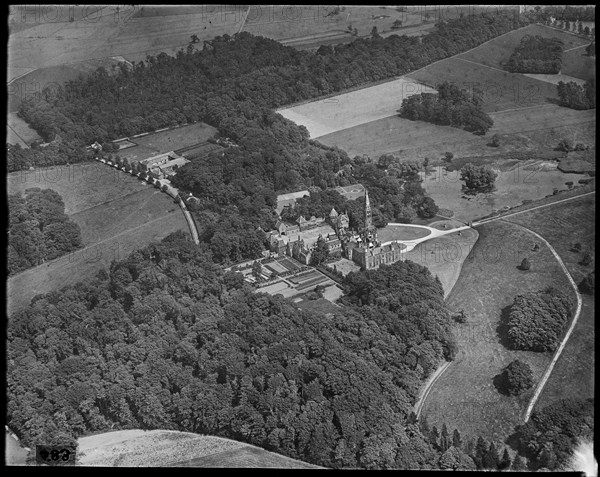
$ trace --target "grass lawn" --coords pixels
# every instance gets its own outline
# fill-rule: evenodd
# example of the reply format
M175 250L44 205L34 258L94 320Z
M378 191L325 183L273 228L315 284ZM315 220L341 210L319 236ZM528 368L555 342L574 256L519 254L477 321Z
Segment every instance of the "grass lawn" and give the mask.
M575 253L570 250L572 244L576 242L581 243L584 251L591 251L593 256L595 249L595 194L575 200L511 217L506 220L523 225L535 231L548 240L559 253L577 284L594 268L594 262L587 267L579 264L582 253ZM583 295L583 306L579 320L536 404L537 409L557 400L574 396L583 397L594 397L594 337L595 331L594 296Z
M152 150L161 153L175 150L203 142L215 135L218 129L201 122L196 123L157 133L151 134L133 139L138 145Z
M460 236L456 233L450 234L423 242L417 245L414 249L409 252L405 253L406 259L427 267L433 275L439 278L444 290L444 296L446 297L452 289L457 281L464 262L475 243L479 235L476 229L468 229L462 231Z
M336 306L330 301L324 298L320 298L316 300L312 300L304 299L296 304L300 309L308 311L319 312L324 314L331 313L335 314L340 313L340 308Z
M433 387L423 409L431 424L440 427L445 421L449 428L458 428L462 435L476 438L480 435L501 442L519 422L533 390L529 391L518 398L502 396L494 386L492 380L508 363L517 358L525 361L532 367L535 381L539 380L551 359L551 354L507 350L500 342L496 331L503 309L510 305L517 294L540 290L550 285L566 290L572 290L559 265L547 247L542 244L538 252L531 252L533 239L529 233L516 225L502 222L495 222L478 227L479 238L472 250L473 259L465 260L460 276L446 301L453 310L464 309L469 321L454 328L460 351L456 359ZM532 263L532 269L526 273L515 268L526 255Z
M395 240L408 241L419 239L427 236L431 234L431 231L425 229L413 227L404 227L400 225L389 225L385 227L377 230L377 237L382 243Z

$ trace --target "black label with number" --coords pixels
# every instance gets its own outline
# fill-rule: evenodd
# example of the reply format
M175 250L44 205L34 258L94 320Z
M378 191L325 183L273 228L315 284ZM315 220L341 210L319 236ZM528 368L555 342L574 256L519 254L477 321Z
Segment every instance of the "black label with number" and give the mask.
M76 449L74 446L56 446L36 445L36 460L38 464L43 464L57 466L70 466L75 465Z

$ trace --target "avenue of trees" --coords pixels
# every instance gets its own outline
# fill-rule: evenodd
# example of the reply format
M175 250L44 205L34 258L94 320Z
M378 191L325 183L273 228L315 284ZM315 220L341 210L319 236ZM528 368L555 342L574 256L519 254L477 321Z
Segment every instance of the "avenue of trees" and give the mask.
M547 351L554 351L558 345L563 331L573 312L573 301L568 295L553 288L549 288L545 290L516 296L509 312L506 324L509 344L511 348L516 349L542 352Z
M441 125L447 125L467 130L474 133L484 135L493 125L493 121L489 115L482 110L482 95L480 90L474 88L470 91L464 91L454 84L448 82L444 82L437 86L438 93L423 93L405 98L399 111L399 116L412 120L419 120Z
M527 35L522 38L520 43L510 57L506 65L506 69L513 73L552 74L556 74L560 72L562 64L562 54L564 43L559 38L545 38L539 35L531 36Z
M8 227L7 272L9 276L29 268L39 265L47 260L52 260L81 247L81 232L79 226L64 213L65 206L61 196L56 191L49 189L31 188L25 190L24 194L8 194L8 209L9 214Z
M235 439L316 464L332 467L396 468L437 468L443 450L433 447L410 416L420 385L442 360L452 358L451 320L444 304L442 288L425 267L403 261L378 271L356 274L347 280L352 304L340 309L338 317L300 310L284 298L255 293L239 273L225 272L213 262L208 245L196 245L180 232L143 249L99 272L96 278L65 289L36 297L28 307L10 317L7 330L7 422L27 446L58 443L65 445L85 433L127 428L180 430Z
M557 89L560 105L579 110L592 109L596 107L595 78L592 79L585 82L584 87L572 81L566 82L560 81L557 86Z

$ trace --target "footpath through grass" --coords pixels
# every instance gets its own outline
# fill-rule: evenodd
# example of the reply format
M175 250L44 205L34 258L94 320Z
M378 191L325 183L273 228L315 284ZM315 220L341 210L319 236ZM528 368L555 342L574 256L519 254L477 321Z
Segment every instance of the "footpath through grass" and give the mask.
M572 290L560 266L548 248L542 243L538 252L532 251L534 237L527 231L513 224L497 221L477 227L479 238L463 266L460 276L446 301L452 310L464 310L468 318L468 323L456 325L455 332L460 352L456 359L433 387L424 405L423 412L431 424L440 428L445 421L449 429L458 428L462 435L476 438L480 435L500 443L509 435L515 425L521 423L521 416L529 401L533 389L517 398L501 395L493 384L494 377L515 358L528 362L533 371L535 383L539 380L551 360L552 354L509 350L501 344L496 330L501 318L516 295L540 290L550 286L565 290ZM524 257L528 257L533 266L526 273L516 268Z

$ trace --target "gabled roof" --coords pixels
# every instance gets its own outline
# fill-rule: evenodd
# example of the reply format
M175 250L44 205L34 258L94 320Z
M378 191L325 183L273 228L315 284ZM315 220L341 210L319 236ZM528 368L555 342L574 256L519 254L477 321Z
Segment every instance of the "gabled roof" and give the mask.
M329 216L334 218L338 216L339 215L335 209L336 208L332 208L331 212L330 212Z

